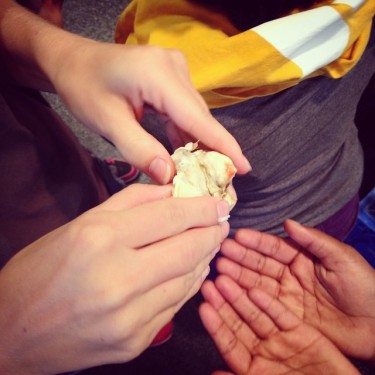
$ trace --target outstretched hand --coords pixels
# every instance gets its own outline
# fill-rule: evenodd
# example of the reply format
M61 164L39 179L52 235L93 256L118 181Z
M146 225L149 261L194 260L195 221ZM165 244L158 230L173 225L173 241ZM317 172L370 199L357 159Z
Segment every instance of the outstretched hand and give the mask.
M227 276L219 276L214 283L210 281L205 282L202 288L202 292L206 302L200 306L200 315L203 323L229 367L235 374L244 375L270 374L275 375L287 374L345 374L349 375L360 374L354 367L328 339L317 330L300 319L275 298L256 288L251 289L247 292ZM228 374L228 372L218 371L214 375Z
M237 232L234 240L226 240L222 247L223 257L218 260L217 267L219 272L230 277L247 290L255 286L277 298L305 322L315 327L332 341L347 355L363 359L373 359L375 355L375 272L356 250L315 229L305 227L293 221L286 221L285 230L294 241L284 239L249 229L242 229Z

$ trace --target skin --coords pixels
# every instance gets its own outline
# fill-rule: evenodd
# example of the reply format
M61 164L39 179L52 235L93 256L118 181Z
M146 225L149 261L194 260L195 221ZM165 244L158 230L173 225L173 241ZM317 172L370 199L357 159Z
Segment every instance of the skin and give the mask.
M0 373L11 375L56 374L106 363L123 362L135 357L148 346L159 330L169 321L184 302L197 292L208 271L208 265L229 230L227 223L218 224L219 219L228 215L228 205L211 197L186 199L171 199L171 186L142 186L136 185L123 191L101 205L34 242L14 256L0 272ZM162 184L169 182L174 174L173 162L163 146L141 128L139 124L144 108L149 106L167 118L171 134L180 141L188 137L231 157L240 173L248 173L250 166L233 137L211 116L204 102L191 84L185 60L179 51L148 47L127 47L94 41L72 34L9 0L1 0L0 5L0 56L2 64L1 79L32 88L57 92L75 116L84 124L116 145L125 159ZM54 2L46 1L39 12L49 20L48 12L42 13Z
M223 258L218 261L217 267L220 273L228 276L244 289L249 290L256 286L279 300L302 320L316 328L336 345L346 355L366 360L373 361L375 357L375 279L375 271L356 250L315 229L306 227L289 220L285 224L285 230L293 241L248 229L241 230L236 233L235 240L226 240L222 247Z
M246 291L227 276L219 276L215 282L207 281L201 289L206 302L200 306L200 315L203 323L229 367L236 374L242 375L269 374L275 375L288 374L344 374L353 375L359 373L331 342L317 330L300 319L275 298L256 288ZM224 371L215 371L214 375L222 375L231 373Z
M170 181L174 174L174 164L167 150L154 138L143 129L139 123L145 107L151 106L153 110L166 118L166 126L175 146L182 145L188 140L200 140L200 145L220 152L230 157L241 175L251 169L237 142L212 116L202 98L192 86L186 62L182 54L176 50L145 46L126 46L99 42L75 35L56 26L9 0L5 0L0 3L0 45L3 59L7 62L8 73L22 84L41 89L57 92L70 110L82 123L115 144L125 159L160 183L164 184Z
M182 305L198 291L209 270L209 264L229 230L228 223L218 224L219 218L228 213L228 205L211 197L177 199L170 198L171 186L134 185L117 194L101 205L87 212L75 220L41 238L21 251L9 261L0 273L0 373L10 375L56 374L107 363L125 362L135 357L147 348L161 327L169 322Z

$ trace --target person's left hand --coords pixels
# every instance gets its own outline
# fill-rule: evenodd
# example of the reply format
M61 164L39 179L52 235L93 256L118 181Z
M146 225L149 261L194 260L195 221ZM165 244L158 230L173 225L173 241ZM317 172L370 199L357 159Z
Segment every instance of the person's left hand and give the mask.
M243 375L270 374L274 375L283 374L359 374L356 369L326 337L313 327L306 324L290 311L279 301L259 289L254 288L246 292L229 277L222 275L216 279L215 284L211 281L206 281L201 289L206 302L201 305L199 311L201 319L204 325L230 369L236 374ZM216 375L229 373L224 371L216 371Z

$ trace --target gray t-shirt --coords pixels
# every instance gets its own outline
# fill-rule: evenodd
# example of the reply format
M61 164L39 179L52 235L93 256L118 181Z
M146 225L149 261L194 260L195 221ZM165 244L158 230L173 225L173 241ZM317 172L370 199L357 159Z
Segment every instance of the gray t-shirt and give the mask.
M213 114L238 141L252 165L253 170L250 174L235 177L234 184L238 197L238 203L232 211L230 221L232 231L245 226L276 234L283 234L283 221L287 218L292 218L304 224L314 226L321 223L342 208L358 191L361 183L363 171L363 157L354 120L357 105L361 95L375 70L375 59L374 38L372 38L363 57L354 69L341 79L336 80L326 77L311 78L293 87L274 95L250 99L239 104L212 110ZM155 124L156 119L146 115L144 122L145 127L165 144L169 144L161 131L162 127Z

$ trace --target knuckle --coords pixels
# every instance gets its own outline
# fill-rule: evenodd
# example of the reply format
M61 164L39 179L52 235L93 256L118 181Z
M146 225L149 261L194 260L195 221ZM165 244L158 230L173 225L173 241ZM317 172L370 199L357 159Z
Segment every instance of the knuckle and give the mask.
M249 322L255 322L261 315L260 311L253 309L255 310L252 310L248 311L247 318Z
M270 249L270 251L269 255L272 255L270 256L275 257L277 255L280 250L282 245L282 241L281 238L277 237L274 240Z
M162 213L164 221L168 223L172 223L179 228L187 226L189 219L189 215L186 209L186 205L181 203L183 198L179 199L171 199L167 200Z
M177 63L182 64L187 66L185 55L179 50L177 49L170 49L170 52L172 57Z
M263 256L259 254L256 265L256 270L258 273L262 273L265 267L266 263L266 258Z
M71 242L74 246L74 248L84 250L107 249L114 235L114 228L112 225L108 225L108 221L104 226L101 215L97 213L91 213L89 214L85 214L78 218L75 222L69 229L69 235Z

